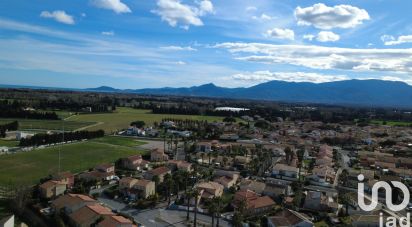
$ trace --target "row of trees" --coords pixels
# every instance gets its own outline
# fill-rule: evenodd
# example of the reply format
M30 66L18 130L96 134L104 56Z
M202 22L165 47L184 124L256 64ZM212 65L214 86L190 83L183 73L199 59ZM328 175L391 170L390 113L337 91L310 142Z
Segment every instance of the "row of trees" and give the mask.
M6 132L9 131L13 131L18 129L19 125L17 121L13 121L13 122L1 125L0 126L0 138L2 138L6 137Z
M16 101L10 103L9 101L5 100L4 100L0 102L0 117L3 118L17 118L38 119L42 119L55 120L59 119L58 115L54 112L37 111L31 110L26 110L24 105Z
M104 135L104 131L102 130L99 130L95 131L84 131L66 132L62 133L46 134L42 134L44 133L37 134L29 138L22 138L20 141L19 146L36 146L48 144L64 142L69 141L76 141L86 139L91 139L101 137L105 136Z

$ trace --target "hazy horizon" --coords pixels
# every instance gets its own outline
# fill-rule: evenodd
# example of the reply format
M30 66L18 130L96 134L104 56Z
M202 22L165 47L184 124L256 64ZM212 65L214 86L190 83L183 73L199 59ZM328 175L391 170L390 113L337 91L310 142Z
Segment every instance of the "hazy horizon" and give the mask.
M322 1L280 1L260 0L256 1L174 0L141 1L127 0L90 0L78 3L66 0L57 2L48 0L42 2L5 0L0 6L0 48L0 74L1 84L71 88L92 88L102 86L126 89L197 86L210 83L225 87L248 87L271 80L317 83L353 79L376 79L402 81L412 85L412 30L409 10L412 6L412 1L354 1L340 2L332 0Z

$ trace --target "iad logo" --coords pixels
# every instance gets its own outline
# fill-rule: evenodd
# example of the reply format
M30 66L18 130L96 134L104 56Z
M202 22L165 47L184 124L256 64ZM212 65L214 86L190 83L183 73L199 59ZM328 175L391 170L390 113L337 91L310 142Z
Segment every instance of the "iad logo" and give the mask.
M358 182L358 203L361 209L365 211L372 211L377 207L378 203L378 190L381 188L385 189L386 199L386 206L391 210L395 212L403 210L406 208L409 202L410 198L409 190L403 183L396 181L391 181L392 184L403 192L404 197L402 203L398 205L394 205L392 201L392 188L388 183L383 181L379 181L373 185L372 189L371 202L369 205L366 205L364 200L365 198L364 192L365 188L362 182L364 180L364 176L362 174L358 175L359 184Z
M403 202L397 205L393 204L392 193L392 189L389 183L383 181L379 181L374 184L372 188L372 194L370 198L364 194L365 188L363 181L365 177L361 174L357 176L359 181L358 186L358 203L361 209L365 211L371 211L377 208L378 204L378 190L381 189L385 190L386 199L385 203L389 211L396 212L403 210L407 207L410 200L410 194L408 189L403 183L396 181L391 181L392 185L397 188L401 190L403 194ZM385 226L397 226L397 221L399 221L399 225L402 227L410 226L410 215L411 214L407 213L407 217L401 217L395 213L391 213L392 216L387 218ZM380 215L379 222L381 227L384 227L384 222L382 212ZM370 201L369 205L365 205L365 197Z

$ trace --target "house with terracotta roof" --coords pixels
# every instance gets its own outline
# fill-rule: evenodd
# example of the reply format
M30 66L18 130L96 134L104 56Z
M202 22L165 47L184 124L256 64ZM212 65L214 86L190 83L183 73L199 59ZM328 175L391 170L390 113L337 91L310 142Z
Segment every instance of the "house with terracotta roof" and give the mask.
M294 211L295 210L284 209L279 213L274 216L269 217L267 218L269 227L310 227L314 226L312 222L309 218L309 217L304 214Z
M153 180L154 175L159 177L159 181L160 183L163 182L164 176L167 174L171 174L171 170L168 168L164 166L162 166L148 171L144 173L144 178L148 180Z
M83 179L87 181L95 180L96 181L104 181L113 180L115 176L115 166L112 164L102 164L97 166L96 166L94 170L87 172L79 174L79 178Z
M216 197L221 197L223 194L224 186L216 182L210 181L208 182L204 182L198 183L195 187L200 190L201 198L208 199L210 199Z
M92 205L87 205L77 210L69 215L69 221L72 226L79 227L89 227L98 224L99 220L106 217L115 215L111 212L111 210L99 204L94 204Z
M133 227L135 226L132 221L122 216L105 216L103 220L97 224L97 227Z
M49 199L64 194L67 188L67 184L62 182L53 180L49 180L40 185L39 186L40 196L43 198L45 198Z
M119 187L120 191L129 197L133 199L142 198L147 198L150 196L155 194L155 182L149 180L143 179L137 179L129 177L125 177L119 180Z
M124 158L120 159L120 166L125 169L134 170L141 171L139 170L147 169L150 162L143 159L141 155L134 155Z
M163 162L168 161L169 158L168 155L166 155L163 149L156 148L151 151L151 156L150 160L153 162Z
M63 212L67 214L69 214L87 205L92 205L97 203L97 201L86 195L78 194L65 194L67 195L63 195L52 201L51 206L54 211L60 213L58 212Z
M186 161L178 160L169 160L167 164L168 168L172 170L173 171L180 170L190 172L192 171L192 164Z
M237 209L243 204L244 204L247 216L251 216L260 215L264 214L272 210L276 204L269 196L260 196L254 192L249 190L243 190L236 192L233 200L231 204L235 209Z
M62 172L54 175L52 175L52 180L58 181L67 185L67 188L72 188L74 184L74 174L73 174L69 172Z

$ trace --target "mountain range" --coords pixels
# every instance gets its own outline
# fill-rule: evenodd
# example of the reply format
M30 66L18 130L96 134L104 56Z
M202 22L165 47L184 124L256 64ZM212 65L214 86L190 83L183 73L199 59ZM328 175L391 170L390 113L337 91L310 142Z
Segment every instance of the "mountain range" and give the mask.
M188 96L199 97L224 98L266 100L284 102L293 102L319 104L348 105L355 106L378 107L393 107L412 108L412 87L404 82L379 80L349 80L321 83L299 82L288 82L275 80L263 83L250 87L230 88L220 87L211 83L198 86L175 88L168 87L160 88L132 89L118 89L106 86L94 88L80 89L60 88L8 85L0 85L0 88L23 88L38 89L61 90L87 91L102 92L125 93L163 95Z
M294 102L324 104L349 105L383 107L412 107L412 86L403 82L395 81L373 80L346 80L340 81L321 83L299 82L271 81L263 83L247 88L227 88L217 86L211 83L199 86L175 88L168 87L162 88L138 89L134 90L130 89L122 90L105 86L97 88L86 89L90 91L111 92L119 92L145 94L166 95L207 97L220 98L231 98L278 101L287 102Z

